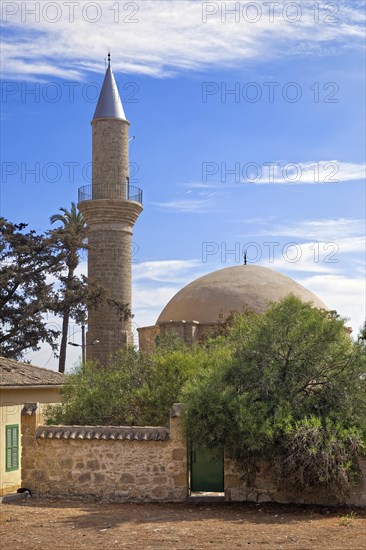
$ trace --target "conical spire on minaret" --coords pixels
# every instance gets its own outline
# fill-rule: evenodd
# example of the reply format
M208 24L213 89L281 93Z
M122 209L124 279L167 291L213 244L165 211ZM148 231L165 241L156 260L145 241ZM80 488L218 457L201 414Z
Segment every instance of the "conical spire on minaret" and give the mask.
M122 104L115 79L111 67L111 57L109 51L108 56L108 65L103 84L93 119L94 120L98 118L114 118L124 120L126 119Z

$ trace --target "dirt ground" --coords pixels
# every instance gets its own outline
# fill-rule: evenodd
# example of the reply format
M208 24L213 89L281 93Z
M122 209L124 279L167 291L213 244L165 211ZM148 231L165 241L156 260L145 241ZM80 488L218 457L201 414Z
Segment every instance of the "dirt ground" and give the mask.
M237 548L263 549L332 550L366 550L366 510L287 506L267 504L237 504L188 502L183 504L104 504L29 498L12 504L0 504L1 521L0 526L1 548L9 550L25 548L29 550L38 549L132 549L186 550L215 549L233 550Z

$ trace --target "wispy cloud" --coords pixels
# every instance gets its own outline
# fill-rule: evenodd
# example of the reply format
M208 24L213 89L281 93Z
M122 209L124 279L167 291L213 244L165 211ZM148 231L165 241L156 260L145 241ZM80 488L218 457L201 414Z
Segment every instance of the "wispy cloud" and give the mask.
M154 325L160 313L164 307L175 294L181 289L179 285L167 287L163 286L154 289L154 290L144 287L146 286L134 285L134 301L133 299L134 322L137 327L141 327Z
M176 283L186 280L187 274L201 265L201 263L197 260L163 260L159 261L147 261L133 266L133 279L136 281L158 281L168 283Z
M201 260L157 260L144 262L133 266L133 310L135 315L134 320L136 326L145 326L154 324L162 310L171 298L182 288L190 282L201 276L209 271L207 264L203 264Z
M300 243L292 240L287 243L271 243L274 251L273 257L270 258L271 267L276 270L293 272L335 274L339 273L346 268L347 271L352 270L352 266L358 267L357 261L353 259L351 263L346 259L348 254L364 254L366 244L365 237L356 237L354 238L349 238L326 241L312 241ZM268 257L265 257L263 264L268 265Z
M202 164L202 181L193 181L183 184L188 190L204 190L213 192L218 189L226 189L236 187L243 184L258 185L294 185L337 184L355 181L364 181L366 177L366 163L353 163L336 160L293 161L285 160L268 160L261 163L252 162L245 164L238 162L230 162L230 174L228 168L223 158L218 161ZM206 173L206 169L211 171Z
M344 218L291 221L279 223L274 219L257 218L243 222L256 226L250 236L247 232L237 237L243 241L242 248L246 249L249 236L251 241L248 245L248 260L251 261L251 255L257 256L256 242L262 252L261 263L278 270L293 273L304 273L342 275L351 273L358 274L364 270L364 254L366 249L365 220Z
M195 199L180 199L164 202L152 202L153 205L160 208L173 213L202 213L211 210L213 206L213 202L212 198L208 198L202 199L199 198Z
M326 241L356 237L362 237L365 233L365 228L366 221L361 219L355 219L338 218L334 219L305 220L298 222L291 222L287 224L278 224L274 223L269 229L260 230L259 235L268 235L282 237L290 237L304 239L313 239ZM360 238L355 241L359 242Z
M208 190L222 188L222 183L220 182L213 182L211 183L199 181L194 181L183 184L181 185L189 189L204 189Z
M305 273L332 274L339 271L339 245L336 243L323 243L313 242L301 243L288 241L285 245L278 243L271 243L274 254L273 256L263 254L263 259L260 263L265 266L282 272ZM250 264L250 249L248 249L248 259Z
M281 0L276 5L273 20L270 16L268 2L257 2L261 10L259 19L253 23L253 14L242 15L247 2L237 2L229 5L238 5L238 17L225 15L227 9L226 2L214 2L215 13L205 15L207 3L194 0L148 0L131 2L129 8L125 8L123 3L104 0L97 2L55 2L46 4L32 1L6 3L15 7L6 11L2 53L2 65L6 78L29 79L51 76L74 79L90 71L100 71L101 63L109 46L113 44L113 50L124 54L114 61L116 69L126 73L145 74L158 77L169 76L178 71L204 71L216 66L227 67L248 61L279 58L286 56L322 55L345 48L364 46L362 2L344 0L336 17L338 22L325 21L326 17L331 18L331 11L322 5L317 22L311 2L301 2L301 16L298 22L291 21L293 14L286 18L283 14L283 8L288 2ZM39 15L31 15L38 4Z
M339 275L328 275L316 275L304 278L297 278L298 282L313 292L321 298L329 308L335 310L342 315L350 319L347 325L351 326L356 335L365 320L366 302L366 291L364 278L350 277Z
M346 182L364 180L366 177L366 164L344 162L337 160L321 160L323 161L300 162L276 161L267 164L258 170L255 166L252 170L252 174L248 173L241 183L258 184L256 185L271 184L293 185L310 184L336 184Z

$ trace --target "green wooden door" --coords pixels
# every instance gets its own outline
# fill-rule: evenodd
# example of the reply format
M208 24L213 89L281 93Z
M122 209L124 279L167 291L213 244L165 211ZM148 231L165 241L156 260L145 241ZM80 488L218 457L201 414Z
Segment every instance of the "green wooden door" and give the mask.
M224 492L224 456L223 449L215 449L193 448L191 452L191 492Z

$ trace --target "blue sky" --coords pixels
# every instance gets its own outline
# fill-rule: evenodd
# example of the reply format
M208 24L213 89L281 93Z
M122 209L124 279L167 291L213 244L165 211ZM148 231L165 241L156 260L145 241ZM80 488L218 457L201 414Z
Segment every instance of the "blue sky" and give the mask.
M134 230L134 327L153 324L166 302L183 286L202 274L242 262L243 249L247 249L250 262L280 270L313 291L331 308L350 318L349 323L357 332L365 316L365 151L364 2L317 3L304 1L273 3L271 10L264 2L215 2L181 1L103 2L76 2L71 13L70 3L3 2L2 87L2 148L1 215L41 231L48 229L50 216L77 199L77 188L89 183L91 154L91 120L104 74L104 59L111 48L112 65L134 140L131 144L132 179L144 192L144 210ZM56 368L57 362L44 347L40 352L28 355L37 365ZM69 347L69 367L77 357L78 349ZM72 328L71 339L80 340L79 328Z

